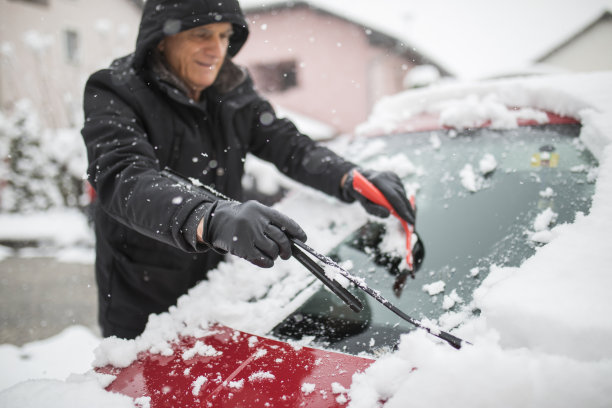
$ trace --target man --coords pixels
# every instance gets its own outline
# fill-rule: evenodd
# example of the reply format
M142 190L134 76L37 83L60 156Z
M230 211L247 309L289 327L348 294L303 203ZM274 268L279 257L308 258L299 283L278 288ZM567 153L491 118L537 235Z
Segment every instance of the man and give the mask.
M111 67L93 74L87 82L84 101L85 123L82 132L89 156L88 179L97 193L95 213L96 247L96 276L99 293L99 319L104 336L134 338L143 331L149 314L163 312L200 280L229 252L262 267L271 267L279 256L283 259L291 257L290 238L307 239L302 229L287 216L254 201L241 204L243 165L247 152L274 163L285 175L348 202L358 199L368 211L384 216L388 211L371 203L352 189L351 172L356 166L298 132L291 122L276 118L271 105L257 94L247 73L231 61L247 39L248 28L237 0L149 0L145 3L135 53L114 62ZM393 173L363 172L382 191L400 215L413 224L414 216L399 178ZM237 201L216 199L176 183L162 173L164 167L198 180Z

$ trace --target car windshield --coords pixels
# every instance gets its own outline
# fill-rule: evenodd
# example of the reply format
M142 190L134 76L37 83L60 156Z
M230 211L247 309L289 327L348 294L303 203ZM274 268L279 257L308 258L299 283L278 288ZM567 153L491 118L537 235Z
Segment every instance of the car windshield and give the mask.
M330 255L339 262L350 261L352 274L365 278L366 282L412 318L436 320L447 311L458 311L472 300L473 292L487 275L491 266L518 266L545 242L549 226L575 221L576 213L589 211L594 188L592 169L598 165L591 153L578 142L579 125L545 125L504 130L484 128L457 132L453 130L391 135L375 139L359 147L363 151L376 152L358 162L365 168L380 166L381 161L398 170L410 168L408 172L398 171L407 187L417 186L417 219L416 230L426 252L416 272L411 275L402 269L401 256L388 250L383 243L391 237L400 249L405 244L400 234L391 235L392 222L369 222L344 240ZM399 336L414 328L354 287L350 289L364 304L364 311L354 313L325 288L320 289L272 331L274 335L283 339L297 339L314 335L313 344L355 354L362 352L376 354L379 349L392 349L399 341Z

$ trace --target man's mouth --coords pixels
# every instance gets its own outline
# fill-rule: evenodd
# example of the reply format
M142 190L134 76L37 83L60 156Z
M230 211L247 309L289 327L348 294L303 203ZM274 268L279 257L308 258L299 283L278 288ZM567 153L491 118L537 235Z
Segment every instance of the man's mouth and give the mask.
M206 68L212 70L213 70L216 68L217 64L215 63L208 63L197 61L195 61L197 65L202 66L200 67Z

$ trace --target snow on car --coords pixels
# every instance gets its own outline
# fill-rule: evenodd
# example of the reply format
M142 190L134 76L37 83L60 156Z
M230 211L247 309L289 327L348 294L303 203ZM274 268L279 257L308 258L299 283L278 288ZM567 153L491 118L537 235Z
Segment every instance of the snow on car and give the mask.
M375 247L352 245L355 238L371 232L377 221L354 205L345 205L306 188L292 185L292 192L277 206L305 227L311 247L352 262L352 273L364 275L367 282L428 325L438 326L473 343L457 351L421 330L414 330L380 311L382 306L370 303L361 315L346 309L296 261L278 262L274 268L262 271L239 259L228 259L165 313L151 316L145 332L136 340L104 339L96 352L97 374L89 373L109 390L121 391L134 406L155 406L160 396L221 401L249 401L254 406L277 406L284 396L299 404L317 400L320 406L378 407L430 406L443 403L459 406L605 406L611 405L612 345L608 340L612 335L609 266L612 262L612 72L444 85L403 93L382 101L356 137L334 141L333 149L354 154L350 158L394 166L417 197L417 228L427 252L419 270L401 282L398 298L392 285L402 273L401 268L393 269L393 245L385 248L386 264L377 265ZM509 179L528 192L529 199L511 193L503 197L501 208L483 200L476 215L483 215L459 229L429 228L438 216L461 219L475 203L497 192ZM0 393L0 404L45 391L48 402L53 392L78 396L72 384L85 379L77 376L65 382L21 384ZM304 375L302 350L323 355L322 361L342 361L346 368L329 366L323 383ZM459 249L477 239L482 253L468 256L460 250L443 262L438 254L445 238ZM136 369L149 365L162 376L134 391L142 378ZM215 366L229 351L214 336L230 340L230 349L245 350L245 354ZM90 406L103 406L105 399L117 401L117 393L91 393ZM498 231L495 212L501 217L511 212L510 234ZM273 403L266 397L286 380L287 386ZM411 133L414 149L399 151L398 146ZM492 233L496 239L472 238L483 229ZM418 160L438 152L447 155L440 160ZM551 116L569 119L561 125L550 124ZM533 131L521 136L519 125L527 123ZM296 353L293 365L278 353ZM454 157L448 146L461 148ZM290 330L302 323L307 330ZM333 374L345 369L342 377L333 378ZM385 141L372 135L389 135ZM289 370L285 377L277 369Z

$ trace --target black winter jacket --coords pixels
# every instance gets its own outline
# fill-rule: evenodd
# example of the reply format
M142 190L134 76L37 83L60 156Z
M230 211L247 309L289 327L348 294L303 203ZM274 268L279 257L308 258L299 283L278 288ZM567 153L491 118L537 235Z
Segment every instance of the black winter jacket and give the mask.
M195 229L209 199L195 190L186 190L159 173L165 167L209 185L228 196L240 200L242 193L241 181L245 157L248 152L275 164L280 171L296 180L342 199L339 186L341 178L353 165L299 132L290 121L277 118L270 104L255 91L251 79L227 58L216 83L204 91L201 101L192 101L170 81L153 68L155 61L153 49L163 34L164 22L154 14L158 1L150 0L146 3L135 53L114 62L110 68L94 73L86 84L84 100L85 124L82 131L89 158L88 179L97 193L95 212L96 250L96 276L99 292L99 319L105 336L134 337L142 332L149 314L163 312L219 263L221 255L196 242ZM177 3L186 6L208 2L192 0ZM243 43L234 44L234 54Z

